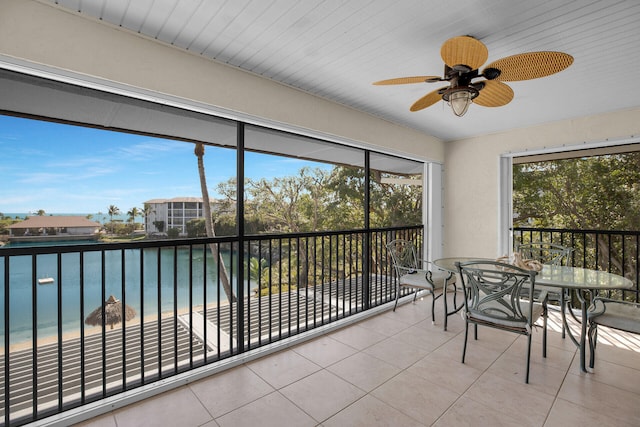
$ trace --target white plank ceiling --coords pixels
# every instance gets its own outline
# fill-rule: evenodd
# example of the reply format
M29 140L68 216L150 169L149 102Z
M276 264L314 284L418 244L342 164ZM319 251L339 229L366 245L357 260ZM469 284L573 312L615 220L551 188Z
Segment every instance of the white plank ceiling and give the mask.
M411 0L41 0L53 5L127 29L299 89L443 139L450 140L640 106L640 86L632 80L640 69L640 2L636 0L467 0L445 1ZM445 85L439 82L396 86L372 86L372 82L388 78L419 75L443 75L440 47L445 40L457 35L473 35L489 48L489 62L517 53L546 50L561 51L575 56L573 65L561 73L535 80L508 83L516 93L513 101L504 107L490 108L473 105L464 117L455 117L444 101L419 112L409 112L409 106L424 94Z

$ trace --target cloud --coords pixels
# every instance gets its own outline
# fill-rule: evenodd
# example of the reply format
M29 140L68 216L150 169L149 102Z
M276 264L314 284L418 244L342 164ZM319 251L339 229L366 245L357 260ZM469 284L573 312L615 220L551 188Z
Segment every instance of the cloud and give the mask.
M162 140L151 140L128 146L118 148L114 153L127 159L142 160L156 159L159 153L166 153L175 152L184 153L186 148L193 149L185 143L181 142Z
M62 173L32 172L34 173L22 174L17 175L16 183L20 183L35 186L45 185L50 185L53 183L66 182L74 176L68 174ZM38 188L38 192L42 192L42 188Z

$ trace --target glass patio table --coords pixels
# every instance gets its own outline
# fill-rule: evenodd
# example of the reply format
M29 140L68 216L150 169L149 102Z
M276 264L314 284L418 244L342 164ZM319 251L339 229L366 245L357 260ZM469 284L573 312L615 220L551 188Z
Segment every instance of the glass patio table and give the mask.
M583 372L587 372L585 359L586 348L587 316L588 304L586 295L608 290L634 290L634 285L632 281L620 275L603 271L577 267L544 265L542 270L536 275L536 284L564 289L561 295L564 295L564 290L575 290L581 305L581 331L579 339L575 338L568 327L565 313L569 308L569 302L561 301L561 310L563 321L570 337L580 350L580 367ZM435 260L434 264L444 270L457 272L455 262L486 261L496 261L488 258L454 257Z

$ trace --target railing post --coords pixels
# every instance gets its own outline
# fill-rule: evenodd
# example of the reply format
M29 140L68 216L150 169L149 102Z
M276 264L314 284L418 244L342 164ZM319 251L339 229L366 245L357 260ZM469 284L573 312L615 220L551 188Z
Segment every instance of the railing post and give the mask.
M366 310L370 308L371 278L370 279L371 257L371 241L370 218L370 151L365 149L365 176L364 213L365 238L363 242L363 309Z
M237 301L237 338L238 352L241 353L245 351L245 346L244 337L245 333L244 316L244 297L245 299L244 291L245 283L243 266L245 261L244 250L245 237L244 218L244 140L245 132L244 123L237 121L237 148L236 152L237 160L237 176L236 215L236 223L238 239L237 242L238 247L237 266L237 290L238 294ZM234 244L230 243L232 253Z

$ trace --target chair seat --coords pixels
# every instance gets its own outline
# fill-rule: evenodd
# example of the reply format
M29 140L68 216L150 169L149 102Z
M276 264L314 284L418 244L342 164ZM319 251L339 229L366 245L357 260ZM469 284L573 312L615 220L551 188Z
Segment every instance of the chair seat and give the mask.
M640 334L640 306L633 304L607 302L605 311L601 314L591 315L590 320L600 325L620 330Z
M507 327L509 328L525 330L528 322L512 319L505 313L504 317L501 319L497 313L504 310L504 306L495 301L491 303L483 304L483 310L481 311L470 309L469 314L470 319L478 320L483 322ZM534 302L531 323L535 323L544 312L544 306L540 303ZM530 301L522 300L521 299L520 304L523 313L528 313ZM492 314L484 314L485 311L488 311ZM507 305L511 305L506 299Z
M418 288L432 290L435 288L426 278L427 270L418 269L413 273L404 274L404 275L400 277L399 282L400 286L409 286L414 288ZM442 287L442 285L439 286Z

